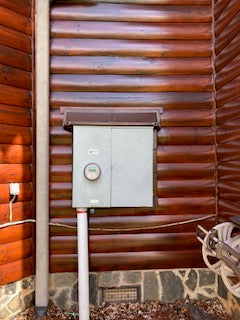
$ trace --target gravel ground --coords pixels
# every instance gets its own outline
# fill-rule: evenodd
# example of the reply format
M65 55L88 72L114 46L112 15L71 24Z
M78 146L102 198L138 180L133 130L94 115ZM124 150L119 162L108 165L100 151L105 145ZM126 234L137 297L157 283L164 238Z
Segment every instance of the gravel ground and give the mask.
M163 304L159 302L140 303L109 304L111 305L96 308L92 308L90 319L93 320L164 320L231 320L231 317L227 315L218 299L204 300L194 300L184 299L171 304ZM53 305L51 305L46 316L41 319L44 320L74 320L78 319L77 314L67 312ZM24 312L14 320L36 320L33 307Z

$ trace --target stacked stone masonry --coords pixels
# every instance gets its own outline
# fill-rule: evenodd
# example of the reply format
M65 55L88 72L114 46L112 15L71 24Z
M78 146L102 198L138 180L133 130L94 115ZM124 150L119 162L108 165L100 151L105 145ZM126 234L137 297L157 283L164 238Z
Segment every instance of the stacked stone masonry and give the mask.
M240 318L240 299L235 297L228 291L223 282L221 278L222 277L218 277L218 283L217 287L218 289L217 293L227 313L231 315L233 320L239 320Z
M102 299L101 290L109 288L134 287L141 287L141 302L148 301L161 301L164 303L169 303L187 297L194 299L209 298L217 297L217 279L214 273L206 269L181 269L179 270L164 270L130 271L120 271L108 272L90 273L90 303L96 307L102 304ZM73 311L77 311L78 307L77 284L77 273L57 273L50 275L49 290L50 300L57 305L65 309Z
M150 270L128 271L118 271L110 272L90 273L90 301L92 306L98 306L102 304L102 289L128 287L140 287L141 291L141 302L148 301L160 301L164 303L169 303L187 297L196 299L220 297L227 312L232 315L234 320L240 319L240 308L239 310L240 301L229 294L222 281L221 278L217 278L215 274L207 269L177 269L175 270ZM34 277L29 277L17 282L8 284L0 287L0 320L14 320L18 314L34 304L34 294L35 288ZM59 306L70 311L78 312L78 280L77 273L57 273L49 275L49 293L50 301Z
M16 282L10 283L6 285L0 287L0 320L14 320L17 315L34 304L34 297L35 287L34 278L35 277L31 276Z

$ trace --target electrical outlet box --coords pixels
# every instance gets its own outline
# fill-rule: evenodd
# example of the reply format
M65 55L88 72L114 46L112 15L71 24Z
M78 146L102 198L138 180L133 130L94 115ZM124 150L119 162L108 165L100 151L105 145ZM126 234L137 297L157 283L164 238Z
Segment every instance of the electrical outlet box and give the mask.
M10 183L10 195L16 196L19 195L20 191L20 187L19 183Z
M153 207L153 132L154 128L149 126L73 126L73 192L72 207Z

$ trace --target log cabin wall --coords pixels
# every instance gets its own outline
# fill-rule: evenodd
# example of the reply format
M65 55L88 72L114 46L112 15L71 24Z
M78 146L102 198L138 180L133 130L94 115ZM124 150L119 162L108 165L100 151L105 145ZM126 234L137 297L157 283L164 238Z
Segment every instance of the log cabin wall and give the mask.
M215 16L215 48L216 94L217 116L217 140L218 146L217 150L218 160L218 196L219 198L218 209L222 220L227 220L231 215L239 214L240 199L239 192L240 183L239 176L240 145L239 141L240 129L239 130L240 121L240 48L239 44L240 40L240 4L239 0L226 1L218 0L215 4L214 12Z
M33 44L32 29L33 22L32 18L32 2L29 0L0 0L0 14L1 18L0 27L0 225L9 222L9 202L10 198L9 193L9 184L12 182L20 183L20 194L13 206L13 221L29 219L33 216L33 171L32 162L33 158L32 145L33 140L32 135L32 108L33 104L32 93L32 48ZM21 279L34 273L33 248L33 226L28 223L0 229L0 285Z
M62 116L59 111L61 106L110 107L163 107L162 127L158 134L157 160L158 164L158 207L153 209L99 209L89 217L89 228L121 228L123 231L90 231L90 267L92 271L105 271L110 270L196 267L203 266L199 244L195 235L197 222L184 225L154 229L146 229L152 226L165 224L204 217L215 213L215 153L214 112L212 65L212 0L165 0L145 1L141 0L115 1L74 1L54 1L51 8L51 109L50 117L51 133L50 160L51 164L50 183L50 222L76 225L76 212L71 207L72 135L62 128ZM77 253L76 230L52 225L50 235L50 272L77 271ZM214 225L214 218L201 222L208 227ZM137 227L143 229L136 231L130 229Z

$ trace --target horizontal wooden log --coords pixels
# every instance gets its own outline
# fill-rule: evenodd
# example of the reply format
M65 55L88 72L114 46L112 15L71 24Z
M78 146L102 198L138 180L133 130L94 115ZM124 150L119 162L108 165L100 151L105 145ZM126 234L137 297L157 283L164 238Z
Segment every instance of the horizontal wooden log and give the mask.
M0 184L15 182L17 183L24 182L30 182L32 179L32 170L31 165L27 164L0 164L0 173L1 171L0 180Z
M174 266L183 267L191 267L203 265L200 250L182 250L180 255L179 252L181 251L161 252L156 251L154 252L130 253L114 254L96 254L90 255L90 269L98 271L99 270L117 270L140 269L156 268L163 269L174 268ZM195 259L191 259L194 255ZM178 256L181 255L181 257Z
M135 39L150 40L170 39L181 40L206 40L211 39L211 24L203 23L196 24L192 23L184 24L185 23L177 24L173 24L143 23L107 22L97 22L81 21L80 23L77 21L53 21L51 25L51 37L82 38L95 38L118 39L130 39L137 40Z
M228 143L219 144L217 148L217 152L219 161L225 161L223 162L230 161L239 161L240 159L240 146L238 142L238 136L237 134L236 141L236 142L231 141Z
M239 76L233 80L229 83L219 90L218 89L216 100L218 108L219 107L223 106L224 104L229 103L240 97L240 76Z
M240 22L239 17L240 19L240 13L238 13L216 39L215 42L215 51L217 55L230 43L239 32L240 30Z
M0 265L8 264L9 263L27 258L32 256L33 243L33 239L25 239L18 241L9 243L9 244L0 245Z
M175 179L201 179L213 179L214 177L214 164L212 163L192 163L190 167L189 164L185 163L159 163L157 166L157 175L159 180L168 179L168 180Z
M211 48L211 42L207 40L200 40L194 41L194 46L191 41L178 40L177 42L173 40L156 40L152 41L148 40L141 41L133 40L98 39L56 38L51 39L51 54L57 56L105 56L109 55L111 56L115 55L120 56L148 57L163 58L177 58L206 57L210 57L212 53Z
M160 214L163 212L159 210L162 208L160 207L157 207L153 208L139 208L139 210L134 208L110 208L98 209L96 208L94 212L94 216L101 216L99 217L106 216L120 216L118 215L125 216L130 216L139 215L137 216L145 215ZM70 200L51 200L50 203L50 213L51 219L60 218L60 219L65 218L76 218L76 209L72 207L72 201ZM167 214L168 213L168 209L166 209L165 213ZM177 197L175 202L179 202ZM204 210L199 213L205 213L205 211ZM209 206L211 201L206 204ZM193 198L193 202L197 201ZM184 208L183 210L184 214L185 214ZM168 201L168 199L164 200ZM199 200L197 200L198 202L199 204Z
M51 145L72 145L72 133L68 132L61 127L52 127L50 130L50 141Z
M16 49L29 54L32 52L31 43L31 37L15 30L8 28L4 26L1 26L0 31L0 43L1 45L5 45L12 48Z
M240 98L239 98L235 100L227 104L226 104L220 108L217 109L217 124L220 125L227 122L240 118L239 108L240 104Z
M195 232L196 228L199 223L198 219L202 219L201 224L208 226L212 224L215 219L211 218L204 220L204 217L208 216L208 212L202 215L191 214L187 215L186 214L176 215L152 215L136 216L103 216L99 217L92 215L89 218L89 229L90 234L122 234L159 233L168 233ZM75 228L67 228L63 226L54 226L54 224L63 224L76 227L77 222L76 218L54 218L50 220L51 224L51 236L67 235L75 235L77 231ZM181 222L190 221L190 223L183 223ZM168 226L168 224L173 224L172 226ZM197 219L195 222L194 219Z
M12 1L6 0L0 0L0 6L2 6L19 13L25 16L31 16L31 4L29 0L16 0Z
M215 23L214 30L215 28L215 35L218 36L226 27L232 20L240 10L240 4L238 0L232 0L225 9Z
M31 71L32 65L31 59L31 55L28 54L12 48L7 47L3 45L0 45L0 62L1 64L20 69L28 71Z
M11 86L28 90L31 90L32 86L32 80L31 73L21 70L0 64L0 83L4 85L8 85Z
M214 143L214 130L210 127L162 127L158 134L157 138L158 144L209 144ZM68 132L61 127L52 127L50 131L51 139L51 144L56 145L72 145L72 133Z
M31 218L33 217L33 205L31 201L27 201L23 202L14 202L12 206L13 210L12 211L12 220L15 221L19 221ZM10 211L9 210L9 203L5 204L0 204L0 224L1 224L9 222ZM8 239L5 240L8 241Z
M234 59L234 58L240 54L239 42L240 40L240 31L239 34L235 37L234 37L232 41L228 43L228 44L221 52L221 53L216 56L215 67L217 72L218 72Z
M72 165L68 164L70 165L51 165L50 168L50 181L53 182L71 182L72 180Z
M240 135L239 129L240 119L235 119L237 120L230 121L227 123L218 127L217 132L217 141L222 144L225 143L231 143L232 146L239 146L239 141L238 139ZM235 140L235 144L234 142Z
M55 182L51 182L53 183L50 183L50 200L57 199L61 200L66 199L71 199L72 197L72 184L68 182L63 182L59 183Z
M159 163L163 162L166 163L190 163L195 162L212 163L214 160L214 147L210 145L204 145L194 146L196 145L170 146L165 145L158 147L158 151L157 158ZM51 146L51 164L63 165L67 165L72 163L72 148L68 146Z
M51 146L50 149L50 164L54 164L63 165L72 164L72 148L69 146Z
M34 274L34 259L33 257L29 257L27 258L22 260L18 260L7 264L1 265L0 266L0 285L2 285L20 280L26 277Z
M32 123L32 119L31 110L29 109L16 107L2 104L0 104L0 124L17 126L30 127L31 127Z
M31 105L31 92L27 90L0 84L0 104L7 104L9 105L22 107L29 108Z
M52 80L53 86L58 78L61 79L77 78L78 77L72 74L110 74L114 79L113 74L132 74L147 75L156 74L165 75L172 74L170 75L183 74L195 74L199 75L206 74L211 74L212 67L211 66L211 60L208 58L184 58L180 59L174 58L166 58L162 59L152 58L148 58L114 57L109 56L109 57L102 56L98 57L90 56L67 57L63 56L53 56L51 59L51 73L61 73L69 75L53 75ZM83 77L87 79L87 75Z
M94 215L95 217L102 216L131 216L138 215L136 216L149 215L173 215L196 214L213 214L215 209L215 201L214 197L179 197L175 198L158 198L158 206L154 208L112 208L96 209ZM50 214L52 219L57 218L76 218L76 210L72 208L72 204L71 200L50 200Z
M163 233L186 233L190 232L191 233L195 233L196 229L199 224L199 222L190 225L186 224L186 225L170 227L159 230L151 230L151 234L158 232ZM77 236L77 232L76 228L69 228L57 226L52 226L51 224L50 229L50 237L55 236ZM217 223L216 219L212 219L208 221L200 221L201 224L205 229L210 230ZM99 228L95 231L91 231L93 230L92 228L89 232L90 235L94 234L97 235L106 234L106 232L107 231L101 231L100 232L101 228ZM120 232L108 231L107 232L109 234L113 233L114 234L120 234ZM146 229L142 228L142 233L146 233ZM137 233L133 231L132 232L128 231L127 233ZM126 231L120 231L123 235ZM61 223L66 222L68 221L62 221L60 220ZM141 231L138 231L138 234L142 234L141 233Z
M62 126L63 122L63 114L61 114L59 109L57 110L51 110L50 113L50 127L53 126Z
M157 140L159 145L169 145L176 144L174 145L182 144L186 144L184 145L191 144L189 145L198 144L210 144L214 143L214 133L212 128L193 127L193 128L180 127L176 127L166 128L162 127L158 134Z
M211 11L210 7L198 6L183 6L175 7L177 6L147 5L149 6L141 5L127 4L99 3L93 6L81 4L69 5L61 5L53 6L51 12L51 20L58 20L87 21L91 21L136 22L170 23L191 22L195 23L202 22L211 22Z
M233 130L237 129L239 125L240 121L239 117L236 117L236 119L234 119L231 121L227 121L226 123L219 126L216 128L220 131L218 132L221 132L221 130L226 128L227 129L229 128Z
M180 197L184 195L185 196L193 196L197 197L198 196L209 197L214 196L215 192L215 186L214 179L204 180L206 179L193 179L191 180L164 180L158 181L157 193L159 198L164 197L162 198L169 197Z
M216 89L218 90L225 85L231 81L235 78L239 76L240 72L239 73L240 59L238 54L232 61L231 61L223 68L216 74Z
M17 201L21 201L19 202L26 201L31 201L32 199L33 188L32 187L32 183L20 183L20 193L17 197ZM9 203L10 199L9 190L9 184L0 184L0 203Z
M90 271L104 271L123 270L146 269L160 269L183 268L204 267L200 250L186 250L184 251L163 251L145 252L133 253L135 252L127 253L111 253L107 254L101 253L90 254ZM77 272L77 255L52 255L50 258L50 272Z
M218 176L220 180L227 180L234 181L238 181L240 177L240 166L239 162L235 161L229 161L225 162L220 162L218 166ZM240 143L239 145L239 151L240 149Z
M68 217L72 218L76 217L76 209L74 208L72 208L72 200L50 200L50 218L53 219L57 217L61 218L65 218Z
M51 92L51 109L59 109L59 106L80 106L78 105L89 107L129 107L129 103L133 107L153 107L176 108L180 107L187 108L212 108L213 102L212 93L208 92L184 93L180 92L158 93L111 93L100 92L96 93L82 92Z
M0 145L0 163L3 164L31 164L32 162L32 151L30 146L18 145L13 145L4 144Z
M197 145L179 146L169 146L165 145L167 146L160 146L158 149L157 156L158 162L169 163L200 163L198 162L207 163L213 163L215 158L214 154L214 146L212 145L206 146L208 145L201 145L195 146Z
M155 4L160 5L158 4L165 5L196 5L210 6L211 4L211 0L121 0L120 3L137 4ZM100 3L98 2L105 3L119 3L119 0L91 0L92 3ZM68 3L75 3L75 4L79 2L82 3L82 0L68 0ZM58 0L59 5L61 2L66 3L66 0Z
M31 26L32 24L30 18L27 17L5 7L0 5L0 12L1 20L1 24L5 26L26 34L31 35Z
M220 199L218 203L220 213L222 214L220 215L231 214L239 215L239 202L226 200L224 199Z
M110 215L98 216L93 214L88 216L89 220L89 231L97 234L100 230L103 234L110 233L135 233L154 233L158 232L165 233L172 228L176 231L173 232L180 232L183 225L189 232L193 232L195 226L200 218L204 224L214 220L214 217L203 219L209 215L209 213L205 213L200 215L194 214L183 214L185 213L176 216L172 215L159 215L154 214L141 216L140 220L138 215L129 215L121 216L121 214L114 216ZM57 230L57 228L64 228L64 226L53 225L56 224L67 224L70 226L77 227L77 219L76 214L74 218L67 217L65 218L58 218L58 217L50 219L50 224L53 229ZM139 210L148 210L145 208L139 208ZM198 197L199 201L201 200L201 197ZM116 229L121 229L118 231L114 230ZM172 227L171 224L175 224ZM205 197L203 197L204 202ZM134 230L137 228L139 230ZM186 221L190 221L189 223Z
M200 145L196 146L194 145L170 146L164 145L166 146L158 146L158 152L157 157L159 164L160 162L169 163L190 163L195 162L212 163L214 160L214 147L211 145ZM63 165L72 164L72 147L68 146L51 146L50 152L51 156L50 160L52 164Z
M193 163L189 168L189 164L183 163L160 163L157 167L157 173L158 179L180 179L201 178L213 178L214 174L214 165L210 163ZM50 170L50 182L72 182L72 165L51 165ZM1 171L1 164L0 169Z
M176 215L176 211L177 212L181 215L182 214L213 214L215 210L214 205L215 205L215 201L214 197L185 197L183 194L183 197L172 198L159 198L158 200L158 204L157 213L159 214ZM137 214L140 210L142 209L137 209Z
M240 189L240 182L238 181L219 181L218 186L219 194L221 195L221 199L227 199L225 200L235 201L239 202L240 200L239 187Z
M240 76L240 55L236 55L238 56L234 59L219 72L216 75L216 82L215 80L216 86L217 91L227 84L237 77Z
M161 125L165 127L172 126L179 127L177 126L183 127L181 126L188 127L193 127L212 126L213 124L213 114L212 110L183 109L179 109L165 109L161 116Z
M219 1L214 3L214 16L216 21L218 20L219 16L223 13L225 9L231 1L232 0L225 0L223 1Z
M155 76L153 77L145 75L144 76L126 75L52 75L51 80L51 87L52 91L79 91L100 92L104 91L111 92L171 92L175 91L178 92L187 92L191 91L200 92L212 91L212 80L211 76L201 75L193 75L189 76L185 75L177 76L163 76L159 77Z
M220 220L219 218L219 223L232 221L230 220L234 215L235 214L223 213L225 212L221 213Z
M25 127L16 126L12 126L0 124L0 143L8 144L21 145L31 145L32 143L32 135L31 128Z
M6 244L13 242L19 241L25 239L31 238L34 231L35 226L31 223L25 223L20 225L5 227L7 228L2 228L0 234L0 243L1 245ZM3 206L1 205L0 205L1 207Z
M137 235L139 234L109 235L91 235L89 238L89 253L94 253L126 252L159 251L176 250L176 242L178 251L179 250L199 248L199 243L196 237L195 233L179 234L172 233L168 234L154 233L156 234L145 234ZM52 237L50 240L50 255L61 254L77 254L77 237L66 237Z

